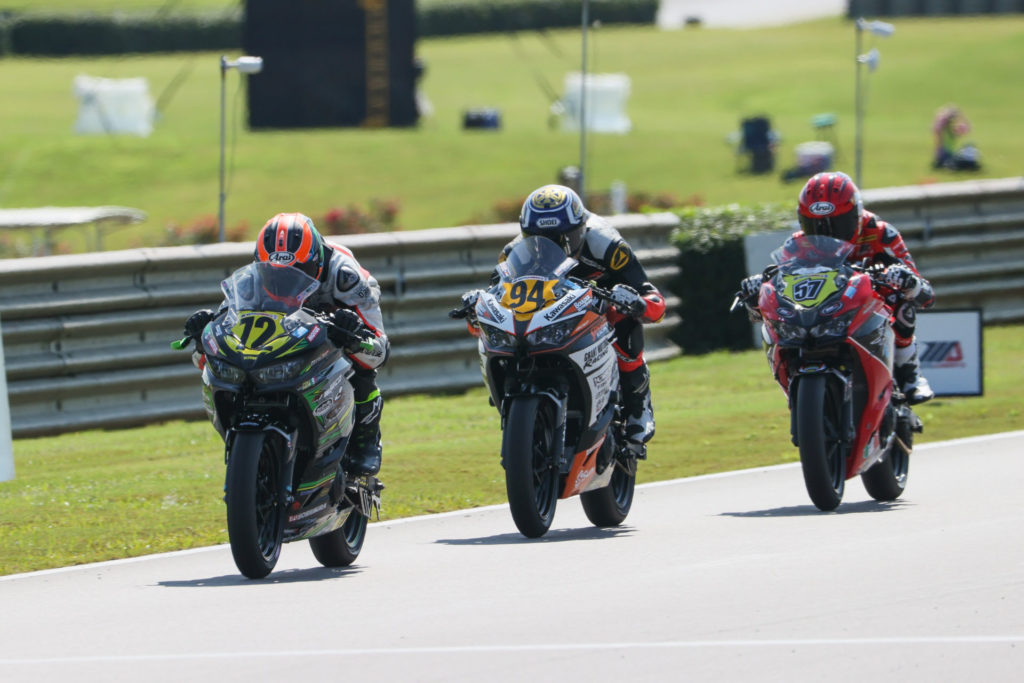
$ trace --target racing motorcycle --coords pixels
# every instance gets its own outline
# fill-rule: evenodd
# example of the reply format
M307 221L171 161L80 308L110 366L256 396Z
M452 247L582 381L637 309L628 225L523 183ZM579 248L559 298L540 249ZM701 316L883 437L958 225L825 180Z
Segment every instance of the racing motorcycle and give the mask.
M802 236L795 238L796 251L777 249L772 255L773 266L766 268L757 303L763 319L762 339L772 373L788 397L791 414L791 437L799 452L806 489L816 507L824 511L834 510L841 503L846 480L859 474L867 491L875 500L890 501L899 497L905 489L914 434L923 430L921 422L893 381L894 333L891 326L892 310L878 290L889 292L877 277L881 270L846 264L855 245L826 236ZM738 293L731 310L739 308L742 295Z
M504 262L496 267L496 283L449 313L453 318L467 318L477 338L483 379L501 416L502 433L501 457L511 514L521 534L536 539L550 529L558 499L579 495L587 518L596 526L616 526L625 519L633 502L637 460L646 456L645 447L625 440L624 414L619 403L619 371L612 344L615 335L605 315L612 301L610 292L567 275L577 263L548 238L530 236L515 245Z
M382 483L373 476L349 477L343 469L345 452L354 424L354 399L351 385L352 363L328 338L328 329L340 332L326 316L301 305L319 286L318 282L296 268L275 267L268 263L254 263L241 268L221 283L228 306L205 327L200 340L188 337L172 343L173 348L184 349L195 340L194 363L202 372L202 396L207 415L225 442L227 527L232 554L238 570L248 578L264 578L274 569L283 543L307 539L317 560L326 567L343 567L355 562L363 545L370 515L379 511Z

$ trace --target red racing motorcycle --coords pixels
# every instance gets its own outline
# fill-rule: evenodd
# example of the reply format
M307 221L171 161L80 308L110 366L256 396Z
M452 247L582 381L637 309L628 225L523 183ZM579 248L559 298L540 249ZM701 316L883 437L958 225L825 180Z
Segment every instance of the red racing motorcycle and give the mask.
M796 251L775 250L758 296L764 346L773 375L789 398L792 442L798 447L806 489L815 506L824 511L834 510L841 503L846 480L859 474L867 491L875 500L892 501L905 490L914 433L922 431L921 422L893 381L894 332L891 325L892 313L873 278L879 271L846 263L854 244L825 236L801 236L796 238ZM732 309L739 307L739 294Z

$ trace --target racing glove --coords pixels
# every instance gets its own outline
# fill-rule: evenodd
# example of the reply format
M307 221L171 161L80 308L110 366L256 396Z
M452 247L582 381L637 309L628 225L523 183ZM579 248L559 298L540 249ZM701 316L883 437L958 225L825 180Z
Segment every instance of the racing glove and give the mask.
M483 290L475 289L462 294L460 307L452 310L449 314L450 318L461 319L470 317Z
M209 322L215 317L213 312L209 309L200 309L193 313L186 321L184 325L184 334L189 337L196 339L201 338L203 331Z
M911 270L903 265L895 264L888 267L882 274L882 281L884 285L892 289L900 292L905 299L910 300L914 299L920 292L922 287L921 279Z
M614 306L625 314L637 317L643 314L646 309L646 303L637 291L628 285L616 284L612 289L610 293L610 299Z
M743 302L749 306L757 307L760 290L764 279L762 274L756 274L743 279L740 284L740 295Z
M328 338L340 348L349 353L354 353L362 350L361 342L368 329L356 313L349 309L338 309L331 316L332 325L328 330Z

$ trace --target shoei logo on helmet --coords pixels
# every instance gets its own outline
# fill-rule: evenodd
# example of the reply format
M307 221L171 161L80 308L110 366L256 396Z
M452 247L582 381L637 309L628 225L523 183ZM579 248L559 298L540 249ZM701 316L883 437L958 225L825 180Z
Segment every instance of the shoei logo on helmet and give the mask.
M291 252L283 251L276 251L269 255L268 260L272 265L279 266L286 266L292 264L296 258Z
M539 209L551 209L556 208L563 204L566 200L566 195L564 191L556 188L544 188L535 192L531 200L532 207Z
M541 228L556 227L560 226L562 222L559 218L553 217L544 217L546 218L541 218L536 221L536 225Z
M818 216L823 216L831 214L835 211L835 205L829 202L819 201L811 204L808 209L811 214Z

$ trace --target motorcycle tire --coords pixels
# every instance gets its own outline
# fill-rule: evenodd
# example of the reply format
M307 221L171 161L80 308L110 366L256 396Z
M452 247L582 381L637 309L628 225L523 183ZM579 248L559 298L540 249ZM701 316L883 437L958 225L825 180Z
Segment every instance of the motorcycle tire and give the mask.
M555 444L555 419L552 404L535 396L525 396L512 399L502 439L502 459L505 465L506 490L513 519L520 532L529 539L544 536L552 523L559 494L559 473L554 455L559 444Z
M617 526L623 522L629 513L634 497L635 490L636 460L632 458L623 463L616 458L610 465L614 470L608 485L599 489L583 492L580 496L582 507L589 521L597 527L608 527Z
M909 468L910 451L913 445L913 433L908 419L901 417L897 419L896 437L884 457L867 470L861 474L862 483L870 496L877 501L892 501L897 499L905 490Z
M342 526L329 533L309 539L310 546L315 557L322 566L329 567L345 567L351 565L358 557L365 539L368 519L357 511L353 509Z
M797 422L797 438L803 475L807 491L814 505L822 511L830 511L838 507L844 494L846 474L846 454L841 441L842 419L842 392L839 386L825 375L805 375L798 380L795 406Z
M231 550L236 566L243 575L252 579L264 578L272 571L278 560L281 550L285 516L285 509L281 502L280 461L278 441L262 432L242 432L235 436L228 457L226 481L227 526Z

